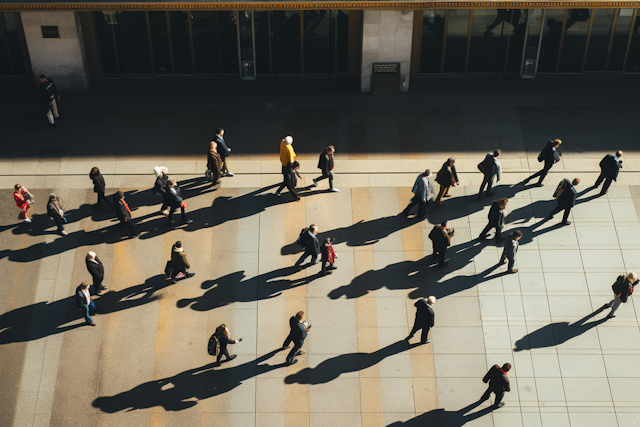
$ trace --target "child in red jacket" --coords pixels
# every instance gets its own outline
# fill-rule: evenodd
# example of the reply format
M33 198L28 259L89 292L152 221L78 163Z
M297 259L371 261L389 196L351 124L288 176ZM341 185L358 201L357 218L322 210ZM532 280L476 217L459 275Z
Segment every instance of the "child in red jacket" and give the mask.
M30 223L31 219L28 216L27 212L30 207L31 203L31 197L27 189L23 187L19 184L14 185L14 199L18 208L21 209L25 222Z
M335 270L337 267L334 266L334 260L338 258L333 249L332 243L335 239L327 237L321 247L321 255L322 267L321 271L323 276L331 273L331 270ZM327 262L330 266L326 267Z

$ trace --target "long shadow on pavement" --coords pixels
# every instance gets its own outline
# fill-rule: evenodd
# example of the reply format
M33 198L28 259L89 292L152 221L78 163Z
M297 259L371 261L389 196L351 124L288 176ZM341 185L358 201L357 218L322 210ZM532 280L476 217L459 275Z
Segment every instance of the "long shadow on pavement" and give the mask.
M429 411L407 421L403 422L395 422L386 426L389 427L448 427L461 427L474 420L489 414L494 410L490 407L471 413L468 412L478 407L482 402L477 401L457 411L447 411L442 408Z

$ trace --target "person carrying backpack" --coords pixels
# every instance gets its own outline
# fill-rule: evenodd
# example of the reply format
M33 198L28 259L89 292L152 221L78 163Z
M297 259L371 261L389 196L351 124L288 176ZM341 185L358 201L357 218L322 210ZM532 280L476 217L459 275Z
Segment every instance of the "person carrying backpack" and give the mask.
M225 324L221 324L216 330L214 334L209 341L209 354L217 356L214 366L220 366L222 356L224 355L227 361L235 359L237 355L230 356L227 347L230 344L235 344L241 342L242 338L235 340L231 340L229 330ZM214 342L217 341L217 344Z
M541 152L538 157L539 162L544 162L544 166L542 170L529 177L522 182L523 185L527 185L529 181L539 176L539 181L535 184L538 188L543 186L542 182L553 165L559 161L561 155L559 151L559 147L562 142L560 139L555 139L548 142L544 149Z
M307 257L311 256L312 257L311 261L309 265L313 265L318 263L318 256L320 253L320 245L317 236L318 228L315 224L311 224L308 229L304 229L301 233L298 240L298 244L303 247L305 250L301 257L296 261L295 266L301 268L301 265Z
M562 210L564 210L562 225L568 225L572 223L567 220L572 207L576 204L577 194L574 186L580 184L580 178L576 178L571 182L567 179L563 179L554 193L554 196L558 201L557 207L550 213L547 219L552 219L554 215Z
M606 318L611 318L615 317L615 313L622 303L626 303L633 292L635 286L638 282L638 274L632 271L626 275L619 275L616 281L612 286L612 288L614 295L614 299L607 304L605 304L603 308L611 308L611 311Z

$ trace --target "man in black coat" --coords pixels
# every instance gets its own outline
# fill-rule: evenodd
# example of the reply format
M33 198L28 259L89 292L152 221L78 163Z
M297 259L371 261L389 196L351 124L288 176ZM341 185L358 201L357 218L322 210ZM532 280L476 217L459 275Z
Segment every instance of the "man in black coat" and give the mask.
M443 206L442 197L450 197L449 191L450 187L459 185L459 181L455 165L455 157L450 157L443 165L437 174L435 180L440 186L439 192L435 200L438 206Z
M612 287L614 295L614 299L604 306L603 308L611 308L611 310L607 317L607 318L611 318L615 317L615 313L622 303L626 303L633 292L635 286L638 282L638 274L632 271L626 275L619 275Z
M320 154L319 159L318 167L322 172L321 176L313 179L313 186L317 188L317 182L328 178L329 182L329 191L336 192L340 191L333 186L334 175L333 171L334 167L334 161L333 156L335 152L335 146L328 146L324 152Z
M129 230L132 238L137 235L133 227L132 222L131 212L129 207L125 200L123 191L117 191L113 197L113 203L116 215L120 222L120 226L126 226Z
M520 230L515 230L508 238L506 242L498 265L502 265L508 261L508 266L507 273L516 273L519 271L513 268L515 263L515 260L519 246L518 240L519 241L523 234Z
M554 215L564 209L564 213L562 223L564 225L568 225L572 223L567 220L570 212L573 206L575 206L577 197L577 193L574 186L580 184L580 178L575 178L571 183L568 179L563 179L563 183L564 189L557 199L558 201L557 207L549 214L548 219L552 219Z
M284 342L282 348L283 350L286 349L293 340L297 330L299 322L303 320L304 312L300 311L289 319L290 332Z
M479 239L484 241L487 237L487 234L491 228L495 228L496 232L495 235L496 243L500 243L505 239L501 237L501 232L504 227L504 210L508 202L508 198L502 198L498 200L493 202L490 209L488 216L489 221L487 225L480 234Z
M479 189L478 200L482 197L484 187L487 186L486 192L487 196L491 196L495 194L491 190L493 183L493 178L496 177L499 182L501 178L501 163L497 160L501 153L501 149L496 149L493 154L489 153L486 155L484 160L478 166L483 174L483 181Z
M312 257L310 264L311 265L317 264L319 262L317 258L320 253L320 245L317 236L318 228L315 224L311 224L307 230L302 234L301 239L301 243L305 250L304 252L295 264L299 268L306 258L310 256Z
M60 119L58 111L57 102L60 98L56 87L52 79L47 77L42 73L39 77L40 86L39 87L39 94L43 110L47 116L49 122L53 128L57 127L54 119Z
M218 127L214 136L213 140L218 144L217 147L218 154L219 154L223 163L223 172L222 176L232 177L235 175L229 171L226 161L226 157L230 156L231 150L226 144L224 140L224 129Z
M560 160L560 156L559 147L562 142L560 139L554 139L556 140L549 141L545 147L541 152L538 157L538 161L544 161L544 166L542 170L531 176L523 181L524 186L531 180L539 176L539 180L536 186L541 187L543 186L542 182L553 165Z
M445 263L445 258L447 247L451 245L451 237L450 233L448 229L448 225L447 221L444 221L439 225L434 226L428 237L432 240L433 250L433 259L435 260L438 255L439 267L443 267L448 263Z
M104 278L104 266L100 259L99 259L94 251L90 251L87 255L85 260L88 272L89 272L93 279L93 284L95 292L98 293L108 289L106 286L102 285Z
M183 200L181 196L181 190L177 183L174 179L169 179L167 186L166 193L167 200L170 210L168 219L170 224L176 224L173 220L173 215L176 209L180 207L183 223L189 224L193 222L193 220L187 218L186 214Z
M601 196L606 194L612 182L617 180L617 178L619 171L622 167L622 158L623 152L619 149L614 156L610 154L604 157L599 164L601 172L592 188L594 189L599 187L604 180L604 185L599 195Z
M291 340L294 344L294 346L287 356L286 359L286 363L289 365L297 363L297 359L294 359L296 355L301 355L305 352L300 351L301 347L302 347L307 336L308 331L311 325L305 326L302 316L301 314L298 319L298 315L304 312L299 312L296 316L296 322L291 330Z
M506 363L501 367L497 365L492 366L483 379L483 383L489 383L488 388L479 400L480 403L490 398L492 391L495 395L495 401L492 407L494 410L505 405L501 402L505 392L510 392L510 383L507 374L511 368L511 363Z
M435 315L434 311L432 307L436 300L436 296L430 296L427 300L423 299L419 299L414 305L417 309L413 328L406 339L404 340L409 341L417 331L421 329L421 344L426 344L431 342L431 339L428 339L429 328L434 327Z

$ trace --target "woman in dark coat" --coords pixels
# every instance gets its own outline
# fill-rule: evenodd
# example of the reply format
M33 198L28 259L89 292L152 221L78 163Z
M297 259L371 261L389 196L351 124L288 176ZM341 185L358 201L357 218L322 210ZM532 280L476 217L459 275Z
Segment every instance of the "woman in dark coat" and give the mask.
M217 144L215 141L211 141L209 149L207 156L207 168L211 171L212 175L212 186L220 183L221 172L223 164L222 160L217 150Z
M105 194L106 186L105 181L98 168L97 167L93 167L90 172L90 178L92 179L94 186L94 191L98 196L97 205L99 205L103 199L108 206L113 206L109 200L105 198Z

